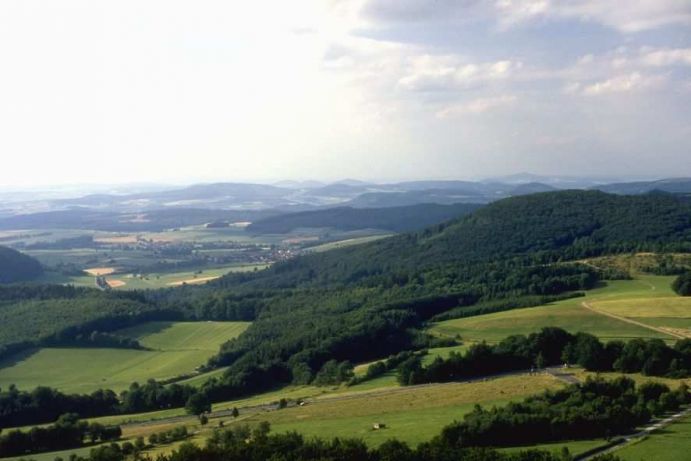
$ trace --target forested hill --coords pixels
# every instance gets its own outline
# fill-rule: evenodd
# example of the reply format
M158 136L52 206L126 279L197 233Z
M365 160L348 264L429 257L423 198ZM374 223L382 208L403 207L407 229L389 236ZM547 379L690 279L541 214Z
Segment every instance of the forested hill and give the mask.
M533 260L538 259L545 262L575 259L607 253L634 251L691 251L691 203L665 193L636 196L618 196L595 191L559 191L508 198L483 207L470 215L413 233L404 234L370 243L294 259L278 265L251 278L232 276L216 283L223 286L249 282L254 285L278 286L295 285L347 284L379 274L418 273L441 265L508 259L527 255Z
M38 261L31 257L9 248L0 246L0 283L9 283L32 280L41 275L43 271L42 267Z
M363 361L420 344L414 330L427 319L443 311L486 301L534 296L551 296L566 292L592 288L602 274L589 266L573 262L586 256L635 251L691 251L691 205L669 195L617 196L595 191L560 191L510 198L482 207L470 215L414 233L403 234L366 244L295 258L254 274L230 275L197 290L158 292L159 301L202 305L206 316L239 313L257 318L245 334L224 346L212 365L232 365L225 379L207 391L217 398L232 396L246 388L246 382L269 382L304 379L317 372L328 359Z
M287 233L298 228L333 228L342 230L377 229L401 232L417 230L468 214L480 207L480 205L468 204L441 205L437 204L419 204L408 206L381 208L371 208L359 209L348 207L341 207L322 210L310 211L274 216L254 222L247 230L252 233L259 234L278 234Z

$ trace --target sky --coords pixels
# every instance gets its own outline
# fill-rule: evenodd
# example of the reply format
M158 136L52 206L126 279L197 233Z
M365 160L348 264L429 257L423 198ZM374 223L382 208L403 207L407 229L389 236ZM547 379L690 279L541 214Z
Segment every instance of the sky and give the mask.
M691 0L357 0L189 1L167 0L1 0L0 5L0 185L206 181L271 181L283 179L466 179L529 172L551 175L639 177L691 176Z

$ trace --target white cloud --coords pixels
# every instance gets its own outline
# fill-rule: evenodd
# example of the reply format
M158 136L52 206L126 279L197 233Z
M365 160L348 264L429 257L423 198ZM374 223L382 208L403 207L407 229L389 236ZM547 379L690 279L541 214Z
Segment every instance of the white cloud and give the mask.
M661 76L647 76L636 72L628 74L616 76L609 79L591 84L584 87L582 91L584 95L592 96L615 93L624 93L652 88L660 85L663 79Z
M411 57L405 75L398 80L399 87L413 91L452 91L474 87L490 82L509 78L522 68L522 62L506 60L478 63L461 62L460 57L448 55L440 56L424 55Z
M436 116L441 119L448 118L453 116L471 114L478 114L505 107L513 104L517 98L512 95L502 95L502 96L482 98L478 98L464 103L460 103L448 106L436 112Z
M641 57L641 62L645 65L655 67L661 67L677 65L684 65L691 66L691 48L679 48L677 49L643 49Z
M668 25L691 25L691 3L687 0L639 0L633 1L611 0L499 0L495 3L500 22L504 27L536 20L556 18L574 19L589 22L599 23L623 32L637 32L656 28Z

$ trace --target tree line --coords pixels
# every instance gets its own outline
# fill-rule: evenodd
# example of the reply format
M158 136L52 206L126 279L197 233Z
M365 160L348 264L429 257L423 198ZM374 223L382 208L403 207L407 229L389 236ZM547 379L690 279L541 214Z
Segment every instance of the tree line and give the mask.
M590 439L630 433L637 427L649 423L652 417L676 410L691 402L688 386L683 384L673 391L663 384L650 382L637 387L631 378L623 377L610 381L599 378L588 378L585 383L572 385L562 390L545 392L536 396L529 397L523 401L489 409L478 406L460 422L456 422L442 429L441 439L447 444L460 447L529 445L554 441Z
M398 381L404 385L452 381L518 370L565 364L576 364L590 371L615 371L673 378L691 377L691 339L678 340L672 348L659 339L633 339L626 343L619 341L602 342L595 336L583 332L572 334L557 327L546 327L539 332L528 335L512 335L493 346L484 343L472 344L464 354L453 352L446 358L438 357L427 366L422 366L420 356L413 356L398 366Z
M468 448L449 443L444 438L439 436L414 448L403 442L393 439L387 441L377 447L369 447L362 440L336 437L331 439L307 438L295 432L272 434L268 423L261 423L257 426L235 425L231 428L215 430L204 446L200 446L190 443L184 443L169 454L157 454L157 461L263 461L267 460L296 461L320 461L324 460L337 461L569 461L573 459L567 449L558 454L542 450L528 449L514 453L501 452L490 448L474 447ZM75 456L73 461L124 461L129 454L122 446L114 443L93 450L87 458ZM592 461L622 461L617 457L611 454L595 456ZM140 454L146 461L146 454Z
M60 416L54 424L46 427L34 427L27 431L15 430L0 435L0 457L19 456L28 454L68 449L81 447L86 443L100 443L118 439L123 434L119 426L107 426L97 423L88 423L80 420L77 414L65 414Z

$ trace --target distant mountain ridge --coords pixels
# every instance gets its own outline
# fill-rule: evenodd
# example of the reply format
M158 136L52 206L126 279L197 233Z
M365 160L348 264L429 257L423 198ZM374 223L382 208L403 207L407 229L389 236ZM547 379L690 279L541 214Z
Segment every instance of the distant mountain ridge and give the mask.
M644 181L625 183L617 183L600 186L596 188L604 192L628 195L644 194L655 191L665 192L675 194L691 194L691 178L670 178L652 181Z
M611 193L633 195L656 191L686 195L691 195L691 178L671 178L652 181L618 182L604 183L600 181L571 177L550 177L524 173L515 175L478 181L438 180L405 181L396 183L371 183L354 180L346 180L325 184L314 181L286 181L272 185L247 183L224 183L196 184L191 186L125 194L96 193L77 198L47 199L30 200L31 194L14 194L0 208L0 216L84 209L96 212L125 213L136 213L162 209L251 210L274 210L281 213L347 206L354 208L375 208L396 207L427 203L447 205L458 203L487 203L513 196L567 189L598 190ZM18 199L25 196L25 202Z

